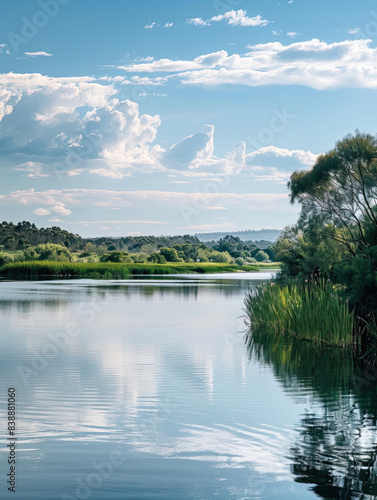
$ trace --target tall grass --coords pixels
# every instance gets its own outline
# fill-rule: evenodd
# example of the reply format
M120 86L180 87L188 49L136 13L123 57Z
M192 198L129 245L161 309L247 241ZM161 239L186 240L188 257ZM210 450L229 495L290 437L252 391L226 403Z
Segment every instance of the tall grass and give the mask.
M354 313L349 311L348 303L340 298L332 284L323 282L300 285L292 283L286 284L269 283L257 287L256 291L247 293L244 302L244 307L250 326L254 330L261 330L281 335L292 335L301 339L311 341L315 343L341 347L346 347L352 345L355 325Z
M239 270L239 267L235 265L211 263L190 264L182 263L157 264L107 263L58 262L50 261L28 261L24 262L16 262L7 264L0 268L0 276L9 279L36 279L45 277L64 278L119 279L123 279L133 275L173 274L182 273L207 273L234 272ZM244 266L243 270L258 270L258 266Z

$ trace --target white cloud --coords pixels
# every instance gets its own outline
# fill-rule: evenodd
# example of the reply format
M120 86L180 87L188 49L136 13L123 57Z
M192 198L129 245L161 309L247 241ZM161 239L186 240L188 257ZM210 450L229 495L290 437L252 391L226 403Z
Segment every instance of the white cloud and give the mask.
M183 60L176 60L162 59L143 64L137 64L126 66L120 66L119 69L123 69L129 72L171 72L193 70L197 70L207 68L213 68L226 63L228 57L229 57L227 52L223 50L200 56L191 61Z
M347 33L354 35L358 34L361 31L360 28L353 28L346 31L349 32Z
M87 225L108 224L146 224L163 225L167 225L167 222L160 221L138 220L100 220L98 221L86 221L70 222L67 224L82 224Z
M25 52L24 54L29 57L37 57L41 56L46 57L51 57L54 55L49 53L48 53L44 51L39 51L35 52Z
M163 165L172 168L183 169L187 169L187 167L196 168L212 158L214 147L214 125L207 125L203 128L203 132L194 134L183 139L169 149L164 155L162 159Z
M85 170L111 169L114 163L117 168L153 167L156 162L156 155L160 154L160 147L151 147L160 124L160 116L140 115L138 104L128 100L123 101L113 97L118 93L113 83L109 85L101 85L89 77L79 78L52 78L37 74L28 74L22 75L11 73L0 75L0 135L2 139L2 159L16 157L18 170L27 172L29 177L45 177L53 174L55 166L59 165L59 173L70 175L76 175ZM118 174L113 178L121 178Z
M45 166L43 163L39 162L34 162L30 161L25 163L21 164L15 168L16 171L27 172L27 177L32 178L44 177L48 177L51 175L44 170Z
M300 85L310 87L318 90L342 88L377 88L377 48L371 48L371 40L349 40L328 44L317 39L313 39L309 41L297 42L287 45L277 42L248 46L249 52L243 55L235 54L229 55L225 50L200 56L192 60L175 60L163 59L154 61L148 64L135 64L121 68L129 72L168 72L170 78L175 77L185 84L212 86L224 84L231 84L252 86L271 85Z
M186 20L186 23L201 27L210 26L210 23L207 19L206 21L198 17L199 18L191 18Z
M174 26L174 23L172 22L169 22L165 23L163 27L166 28L170 28Z
M47 220L50 222L56 223L60 223L64 221L63 220L58 218L59 217L53 217Z
M288 36L292 38L294 38L300 34L300 33L292 31L288 31L287 33L287 37Z
M117 100L114 84L102 85L88 78L74 79L51 78L40 75L17 75L12 73L7 75L0 75L0 82L4 87L0 94L0 135L2 139L2 151L1 162L32 178L89 174L104 177L114 181L142 173L174 172L180 176L179 181L211 179L222 181L222 177L228 173L237 174L248 173L256 180L286 181L291 171L314 163L316 156L309 152L284 149L269 146L248 154L245 142L237 143L233 149L222 157L214 155L214 126L209 124L204 126L202 131L191 134L170 147L163 147L155 141L161 122L159 115L141 115L137 102ZM228 56L225 50L196 58L193 62L198 67L217 66L227 60ZM50 212L63 216L72 214L63 200L50 200L47 204ZM158 60L146 64L154 65Z
M247 11L241 9L236 11L232 10L211 18L211 21L217 22L224 21L228 24L234 26L266 26L269 22L268 20L264 19L259 15L251 18L247 16Z
M57 202L55 205L50 208L53 212L58 214L62 216L67 216L73 213L72 212L72 211L66 208L63 202Z
M150 23L144 26L145 29L152 29L156 26L156 22L151 22L153 23Z
M50 215L52 213L48 210L43 208L40 208L33 211L33 212L35 215L42 216Z
M51 208L54 204L73 205L77 207L94 208L130 207L148 209L163 206L176 209L178 204L191 204L200 197L209 201L208 206L244 207L249 210L264 206L266 210L275 210L278 203L288 204L289 196L285 193L247 193L243 194L231 192L207 193L142 190L130 191L124 191L93 189L67 189L59 190L51 189L39 192L32 189L21 191L15 191L8 194L0 195L0 205L29 207L37 205L43 205Z

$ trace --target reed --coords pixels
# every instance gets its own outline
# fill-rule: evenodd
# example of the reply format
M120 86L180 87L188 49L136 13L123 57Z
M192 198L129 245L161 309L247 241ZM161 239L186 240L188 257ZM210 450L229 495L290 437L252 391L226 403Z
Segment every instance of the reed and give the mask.
M244 309L250 327L254 330L270 332L280 335L291 335L300 339L331 346L346 347L352 345L354 340L355 322L354 313L349 310L348 303L340 298L338 293L332 284L323 281L304 285L292 283L286 284L271 283L258 286L255 291L247 294L244 301Z
M37 279L50 277L62 279L80 278L103 279L124 279L134 275L172 274L185 273L210 273L233 272L239 271L239 267L235 265L212 263L189 264L183 263L154 264L150 263L146 264L122 263L93 263L71 262L39 261L26 261L6 264L0 268L0 276L9 279ZM244 266L243 270L252 271L257 271L259 266Z

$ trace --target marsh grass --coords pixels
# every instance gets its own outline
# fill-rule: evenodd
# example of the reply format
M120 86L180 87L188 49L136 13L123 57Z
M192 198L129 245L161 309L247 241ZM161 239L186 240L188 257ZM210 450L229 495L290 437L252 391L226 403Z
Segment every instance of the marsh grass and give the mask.
M231 272L239 271L239 267L235 265L210 263L190 264L183 263L155 264L96 263L68 262L39 261L26 261L6 264L0 268L0 276L9 279L37 279L47 277L51 277L63 279L78 278L105 279L124 279L134 275L172 274L183 273L208 273ZM258 271L258 266L243 266L242 271Z
M250 328L254 331L263 331L280 335L291 335L303 340L330 346L345 347L352 345L354 340L355 320L354 313L349 310L348 303L340 298L336 289L332 284L323 282L300 285L293 283L285 284L271 283L258 286L256 290L247 294L244 301L244 308Z

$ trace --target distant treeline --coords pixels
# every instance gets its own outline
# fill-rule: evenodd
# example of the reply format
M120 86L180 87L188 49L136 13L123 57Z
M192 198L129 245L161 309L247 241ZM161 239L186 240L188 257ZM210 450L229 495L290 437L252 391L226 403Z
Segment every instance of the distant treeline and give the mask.
M96 255L103 260L108 256L110 261L125 261L128 254L136 254L145 260L149 256L147 261L165 263L160 261L176 262L180 261L191 262L218 262L229 263L234 259L238 259L237 265L251 264L256 261L261 262L275 259L270 241L243 241L238 237L231 235L226 235L218 241L211 241L204 243L196 236L189 235L177 236L142 236L83 238L79 235L71 233L56 226L49 228L37 228L35 224L25 221L15 224L4 221L0 224L0 248L3 252L20 251L24 255L17 255L17 259L31 260L36 259L51 259L50 253L59 260L68 259L73 252L81 252L80 257L84 258ZM134 257L134 261L141 262L139 258Z
M10 222L3 221L0 225L0 244L6 250L19 250L38 245L49 243L62 245L71 250L75 251L84 249L86 244L85 240L81 237L55 226L48 228L37 228L35 224L25 221L14 224Z

